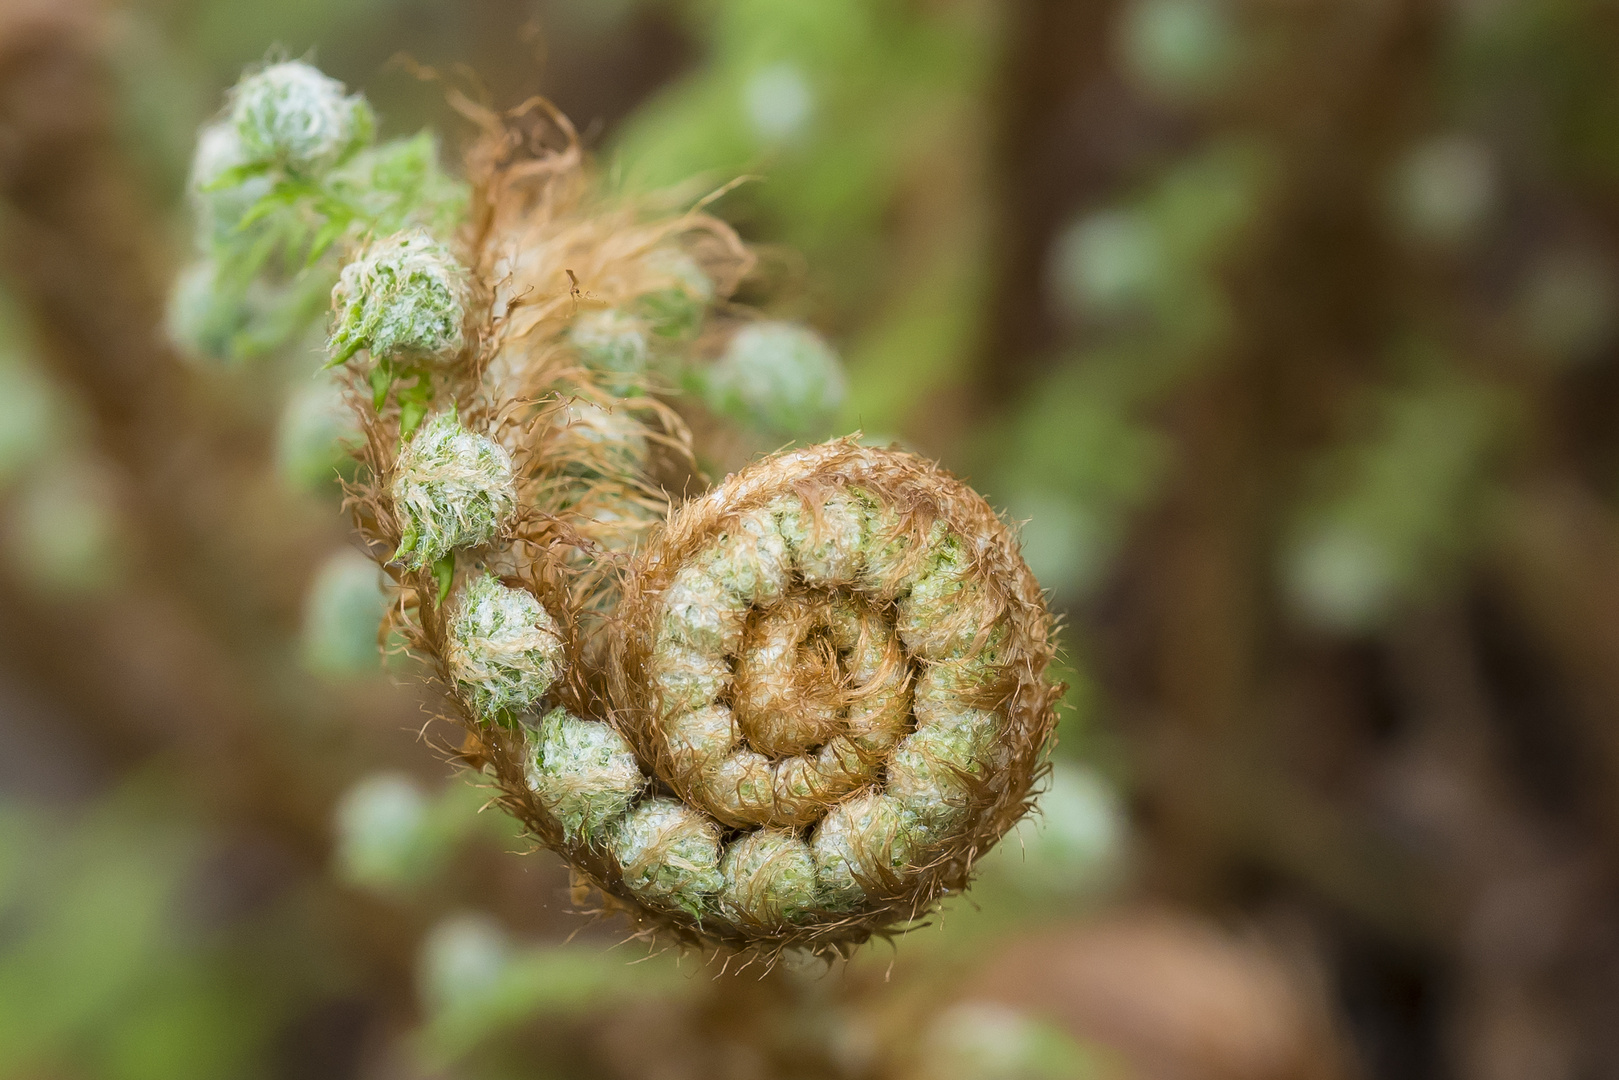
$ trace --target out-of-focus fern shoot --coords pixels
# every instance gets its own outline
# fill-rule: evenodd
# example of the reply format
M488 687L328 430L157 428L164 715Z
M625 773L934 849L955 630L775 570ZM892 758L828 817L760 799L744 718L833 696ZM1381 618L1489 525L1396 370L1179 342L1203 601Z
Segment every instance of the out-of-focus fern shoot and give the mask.
M603 378L605 389L618 396L633 394L643 388L651 349L648 336L649 328L645 320L614 309L581 312L575 319L567 336L586 365Z
M1196 102L1220 92L1229 84L1239 65L1240 43L1231 6L1224 0L1136 0L1127 7L1119 24L1119 49L1125 70L1143 89L1172 102Z
M824 339L804 326L780 322L761 322L744 327L734 335L721 359L702 373L706 399L712 409L742 424L775 435L801 437L823 434L843 403L847 384L840 359Z
M636 303L636 314L646 322L658 337L673 339L687 339L696 334L702 324L707 307L715 298L714 284L690 254L677 248L659 247L648 253L644 260L646 268L654 277L663 279L664 284L641 296Z
M337 479L352 479L357 464L351 454L364 438L339 382L326 377L318 377L291 392L277 427L275 457L278 474L290 489L313 492L329 492Z
M815 112L815 94L810 82L798 65L788 62L780 62L763 67L750 76L743 85L743 105L752 130L762 144L769 146L794 140L804 133L813 120Z
M379 672L383 666L378 641L378 624L386 613L388 601L383 589L386 579L375 563L355 549L344 547L329 556L317 571L305 596L301 644L304 667L321 675L340 678Z
M385 889L405 884L418 877L429 856L426 839L430 804L420 785L406 774L386 773L366 777L346 793L337 810L335 858L340 875L351 883L367 887Z
M120 569L118 518L111 496L115 486L95 462L82 459L52 460L31 476L19 494L10 517L8 538L11 553L30 582L44 591L72 594L94 593L115 581Z
M1013 1077L1047 1080L1078 1080L1107 1074L1114 1053L1084 1045L1059 1024L1002 1005L968 1000L939 1012L919 1042L923 1058L922 1075L960 1080L1008 1080Z
M13 337L9 340L0 339L0 484L8 484L49 453L59 435L65 412L55 387L30 361ZM0 334L14 331L0 312Z
M374 138L375 116L362 95L347 96L343 84L301 61L275 63L243 78L231 92L230 116L246 163L272 165L297 173L315 174L335 164L348 153Z
M202 258L193 262L180 273L171 291L167 307L165 325L171 341L191 356L222 360L231 356L236 337L246 324L248 316L243 295L234 295L220 287L218 264L212 258Z
M249 163L235 125L226 120L206 125L199 134L188 186L188 191L197 219L197 244L203 250L245 242L239 225L243 218L272 188L274 181L267 175L243 176L233 179L230 175Z
M496 921L486 915L475 913L464 913L446 917L431 930L423 942L418 975L420 994L432 1010L443 1011L484 1000L497 990L513 959L514 949L508 936Z
M1414 239L1438 243L1455 243L1473 236L1486 220L1496 201L1496 182L1493 163L1484 145L1461 134L1436 138L1413 147L1395 169L1393 188L1393 205L1399 226Z
M435 237L447 238L464 218L470 196L466 183L445 173L440 163L440 145L429 131L411 137L397 139L364 149L332 172L326 180L326 187L372 235L385 236L412 226L423 228Z
M1326 525L1306 537L1293 552L1287 567L1287 585L1296 605L1314 622L1341 631L1353 632L1371 630L1393 613L1401 586L1397 556L1389 550L1388 543L1364 528L1347 524Z
M1283 550L1282 581L1299 614L1321 626L1350 633L1377 630L1404 607L1446 588L1445 571L1478 542L1482 517L1481 482L1501 440L1502 405L1494 393L1477 384L1440 373L1378 400L1375 427L1360 441L1343 446L1324 471L1322 495L1302 508L1290 542Z
M1166 257L1153 224L1137 211L1107 210L1079 219L1059 235L1053 250L1050 266L1051 287L1058 301L1073 315L1114 315L1149 301L1164 271Z

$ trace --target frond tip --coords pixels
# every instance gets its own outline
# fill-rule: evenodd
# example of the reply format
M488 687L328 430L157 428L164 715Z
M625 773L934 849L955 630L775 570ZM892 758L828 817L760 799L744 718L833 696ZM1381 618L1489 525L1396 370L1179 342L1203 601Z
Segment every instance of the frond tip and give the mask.
M466 273L447 248L422 229L414 227L371 244L344 267L331 296L335 314L328 346L332 365L346 361L361 349L369 350L374 360L401 359L447 360L461 350L463 342L462 324L465 318Z
M295 172L315 172L334 163L353 149L370 141L375 132L375 116L361 95L346 96L343 84L300 60L272 64L243 78L231 92L230 120L239 139L244 163L277 165Z
M926 460L841 440L766 457L704 492L693 433L723 420L774 436L803 437L826 429L840 409L847 381L835 352L807 327L765 320L733 300L756 265L752 251L717 218L608 197L596 189L572 125L542 101L501 116L477 113L486 132L467 158L471 197L439 175L430 138L374 146L370 107L306 64L285 63L248 74L232 94L229 115L204 130L192 175L205 258L176 293L175 324L211 354L243 354L261 302L279 325L330 296L329 356L359 422L359 472L345 487L357 526L396 589L386 625L432 665L467 736L462 758L498 789L497 802L571 866L577 886L631 921L634 934L772 959L788 948L839 956L872 936L897 933L969 883L976 860L1028 810L1054 725L1049 613L1008 529L976 493Z

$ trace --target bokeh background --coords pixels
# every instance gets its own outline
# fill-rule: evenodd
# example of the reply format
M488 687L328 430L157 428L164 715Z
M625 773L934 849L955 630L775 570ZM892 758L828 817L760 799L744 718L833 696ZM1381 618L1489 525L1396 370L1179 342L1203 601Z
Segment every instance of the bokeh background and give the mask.
M1619 1076L1619 125L1619 5L1599 0L0 0L0 1076L44 1080L684 1078L1570 1080ZM186 362L164 338L164 298L191 242L184 184L195 135L241 70L272 51L310 58L372 99L388 136L437 129L450 167L471 134L423 66L503 107L540 92L574 117L609 183L632 192L758 176L715 205L790 280L779 305L837 343L851 382L839 428L904 441L968 478L1021 525L1025 553L1063 615L1067 704L1045 809L986 860L979 886L897 944L869 944L851 963L723 972L700 956L653 955L571 912L561 863L525 845L432 747L432 689L376 654L377 572L351 548L328 453L340 423L309 379L321 358L304 346L236 365Z

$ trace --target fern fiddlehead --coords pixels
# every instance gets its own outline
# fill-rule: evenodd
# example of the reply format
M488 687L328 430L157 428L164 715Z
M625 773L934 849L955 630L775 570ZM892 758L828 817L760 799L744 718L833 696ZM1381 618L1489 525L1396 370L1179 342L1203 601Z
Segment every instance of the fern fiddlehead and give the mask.
M843 440L771 455L674 506L667 492L704 490L677 386L697 386L716 413L743 413L763 431L786 432L834 409L844 382L834 354L808 330L762 320L728 300L752 267L752 254L724 224L698 211L664 214L599 198L569 123L542 102L503 115L477 114L485 134L470 153L471 213L453 238L396 198L374 215L362 183L338 206L318 170L335 168L371 136L369 107L300 68L281 80L283 97L316 91L321 110L353 120L345 142L319 141L297 124L264 124L283 148L239 175L247 222L272 210L340 229L346 258L335 280L329 350L363 426L362 476L348 492L360 532L398 590L391 618L411 648L435 668L468 735L459 754L498 788L498 801L641 933L768 954L788 947L835 953L913 919L968 882L976 858L1027 810L1054 722L1049 614L1007 527L972 489L917 456ZM275 66L243 82L233 110L277 117Z
M730 932L815 945L915 916L946 891L962 886L975 856L1021 815L1052 721L1050 689L1042 675L1050 654L1048 614L1004 524L967 486L914 456L843 440L766 458L679 508L636 560L623 608L624 654L616 670L619 712L657 778L732 838L717 855L719 887L704 895L694 882L678 898L684 908L698 903ZM628 887L650 903L664 901L655 881Z

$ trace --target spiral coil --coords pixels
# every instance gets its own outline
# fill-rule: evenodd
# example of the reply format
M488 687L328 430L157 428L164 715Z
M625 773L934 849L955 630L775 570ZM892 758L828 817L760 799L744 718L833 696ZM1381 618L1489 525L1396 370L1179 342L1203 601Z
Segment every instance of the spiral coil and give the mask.
M1021 815L1054 721L1051 689L1042 676L1050 656L1049 615L1009 533L983 500L958 481L914 456L844 440L766 458L677 510L633 566L623 605L623 656L614 671L616 716L657 783L675 792L687 810L687 832L725 839L717 880L690 882L677 896L644 869L644 846L626 888L639 899L719 921L719 934L799 942L846 939L921 913L939 896L964 884L974 858Z
M200 151L199 177L238 161L243 218L281 208L312 227L311 250L353 226L334 288L329 350L364 432L361 477L347 489L357 528L396 586L388 627L434 666L466 738L454 755L496 787L498 801L572 868L579 891L628 916L639 933L752 953L837 952L910 921L968 882L975 860L1027 810L1054 722L1049 613L1007 527L971 489L917 456L843 440L765 457L677 507L667 493L704 489L685 413L692 399L774 438L820 423L835 410L845 382L834 352L809 329L765 320L728 299L753 269L753 255L727 226L697 210L671 216L599 199L568 120L539 100L504 115L469 111L485 132L468 156L471 205L457 237L429 227L454 200L365 192L362 164L410 154L407 145L373 147L369 107L305 64L250 73ZM302 138L311 118L332 120L318 144Z

